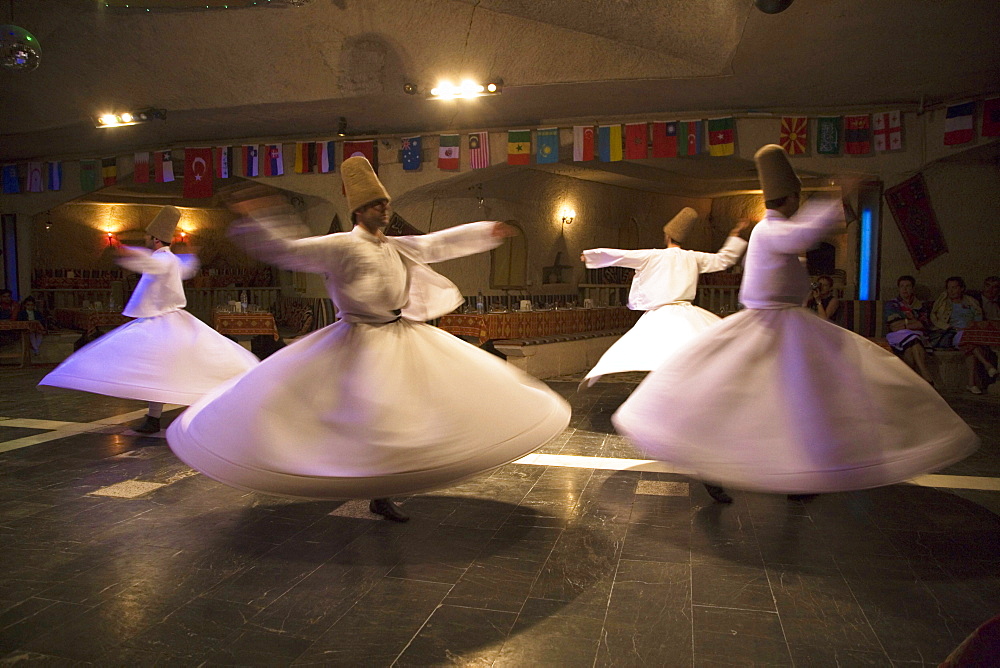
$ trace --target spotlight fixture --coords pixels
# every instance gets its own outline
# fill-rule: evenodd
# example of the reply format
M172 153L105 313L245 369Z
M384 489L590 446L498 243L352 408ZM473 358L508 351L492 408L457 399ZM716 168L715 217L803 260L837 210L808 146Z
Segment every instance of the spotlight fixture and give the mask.
M495 79L482 84L468 79L456 85L446 80L441 82L435 87L431 89L428 99L450 100L455 99L465 99L502 94L503 79Z
M783 12L792 4L793 0L754 0L754 3L758 10L767 14L775 14Z
M403 87L403 92L408 95L414 95L418 93L418 85L411 83L405 83Z
M156 119L162 120L166 120L166 110L151 108L146 108L140 110L104 113L95 118L95 126L98 128L105 128L132 125L149 122Z
M337 131L337 135L341 137L346 136L347 132L347 122L346 117L341 116L339 119Z

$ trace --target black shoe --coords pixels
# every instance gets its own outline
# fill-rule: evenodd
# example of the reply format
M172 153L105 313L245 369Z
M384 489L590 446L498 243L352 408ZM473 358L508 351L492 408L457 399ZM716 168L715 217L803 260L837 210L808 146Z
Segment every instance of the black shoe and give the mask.
M808 501L816 498L819 494L788 494L786 499L793 501Z
M389 499L372 499L369 508L372 513L381 515L389 520L397 522L407 522L410 518L400 510L398 506Z
M156 433L161 431L161 423L160 418L154 418L146 414L144 423L132 430L139 433L148 434Z
M722 487L706 483L702 483L709 494L716 502L728 504L733 502L732 498Z

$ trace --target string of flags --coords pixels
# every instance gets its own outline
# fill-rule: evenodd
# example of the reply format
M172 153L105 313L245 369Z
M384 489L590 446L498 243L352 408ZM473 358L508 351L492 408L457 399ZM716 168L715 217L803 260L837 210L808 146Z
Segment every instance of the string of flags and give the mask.
M578 126L573 126L572 158L573 162L637 160L708 155L719 158L735 154L736 117L732 116L703 119ZM860 155L902 150L904 138L901 110L866 114L815 117L815 136L810 138L810 116L782 116L777 142L793 157L807 154L812 146L818 155ZM184 148L184 197L209 198L214 193L214 180L235 177L284 176L283 144ZM342 160L361 154L378 170L378 145L375 140L355 140L299 142L295 143L294 173L334 173L338 143L342 149ZM508 130L506 161L507 165L549 164L560 161L559 127ZM62 190L62 161L2 165L2 194L32 193ZM466 134L447 133L438 135L437 169L448 171L459 170L463 145L473 170L492 166L488 131ZM948 147L972 142L976 137L976 100L946 107L943 142ZM172 151L135 152L133 158L135 183L175 181ZM86 192L117 183L118 157L79 160L81 189ZM401 137L400 152L403 171L421 170L424 160L422 136ZM1000 137L1000 97L983 100L980 137ZM236 168L235 156L239 156L240 170Z

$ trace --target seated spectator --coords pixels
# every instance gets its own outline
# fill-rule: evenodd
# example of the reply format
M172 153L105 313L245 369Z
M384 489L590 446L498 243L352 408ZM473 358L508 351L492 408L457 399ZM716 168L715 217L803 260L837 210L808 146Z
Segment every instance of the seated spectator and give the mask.
M833 279L827 275L823 275L818 278L812 290L810 298L806 301L806 307L816 312L819 317L825 320L832 320L838 310L840 303L839 299L833 294Z
M36 309L36 303L35 298L29 295L21 302L20 307L17 317L17 321L36 321L40 323L44 329L48 329L47 321L43 314ZM38 356L43 336L42 332L31 331L29 334L29 340L33 354Z
M937 347L958 348L965 354L968 373L968 390L974 394L982 394L981 384L986 384L979 378L981 370L989 380L998 375L997 367L989 360L990 350L983 346L963 346L961 342L962 334L972 322L983 320L983 312L979 302L965 293L966 285L962 277L954 276L945 280L946 291L936 299L931 311L931 322L936 329L931 341Z
M916 281L912 276L904 275L897 280L898 297L884 304L884 314L887 334L886 338L892 350L927 381L933 385L932 379L927 367L927 355L926 348L930 346L925 332L930 331L929 309L927 304L916 298L914 290Z
M1000 320L1000 276L988 276L984 281L982 290L980 296L980 302L982 307L984 319L991 321Z
M2 289L0 292L0 320L14 320L16 317L18 307L17 303L13 301L11 289Z

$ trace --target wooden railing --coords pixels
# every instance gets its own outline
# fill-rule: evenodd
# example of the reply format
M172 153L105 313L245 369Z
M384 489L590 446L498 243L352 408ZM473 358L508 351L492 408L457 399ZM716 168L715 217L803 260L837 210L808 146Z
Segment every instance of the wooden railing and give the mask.
M252 304L265 311L270 311L277 301L282 289L277 287L259 288L189 288L184 289L188 301L186 309L193 315L210 324L216 307L228 304L229 301L239 301L242 292L246 292L248 304Z
M738 302L739 286L699 285L697 289L696 297L693 304L722 317L736 312L740 307Z

